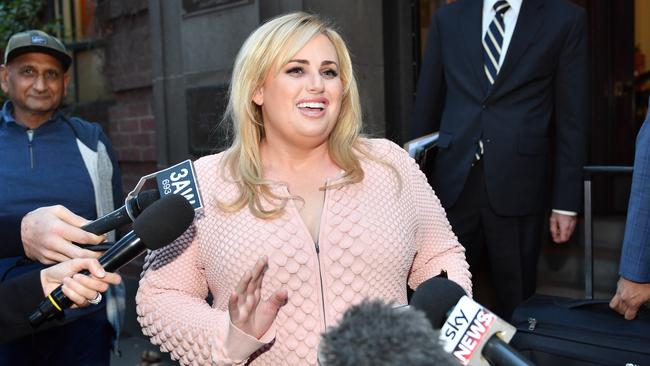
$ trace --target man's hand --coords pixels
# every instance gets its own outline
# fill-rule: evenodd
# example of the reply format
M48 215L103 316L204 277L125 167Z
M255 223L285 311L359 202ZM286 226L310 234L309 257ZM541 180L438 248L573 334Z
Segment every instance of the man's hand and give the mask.
M79 307L88 306L88 300L96 298L97 294L101 292L105 292L108 288L109 284L119 284L121 281L120 275L113 273L106 273L97 260L87 259L72 259L47 268L41 271L41 282L45 296L49 295L52 291L62 284L62 290L66 297ZM78 273L85 269L89 270L91 275L83 275Z
M632 320L636 317L638 310L643 303L650 301L650 283L639 283L630 281L622 277L618 280L617 290L615 295L610 302L610 307L622 315L628 320Z
M281 307L287 303L288 295L286 288L278 290L265 301L261 301L261 285L267 266L268 259L265 257L258 260L252 271L247 271L243 276L237 285L235 290L231 295L229 301L229 313L232 324L242 331L258 339L264 335L270 328L274 321Z
M575 229L577 221L577 216L573 215L566 215L555 212L552 212L550 218L550 231L552 238L555 243L563 243L567 242L570 238Z
M101 253L83 249L72 243L89 244L99 244L105 240L104 236L98 236L78 228L89 222L83 218L76 215L61 205L38 208L24 216L21 223L21 236L25 253L27 257L45 264L52 264L65 261L74 258L98 258Z

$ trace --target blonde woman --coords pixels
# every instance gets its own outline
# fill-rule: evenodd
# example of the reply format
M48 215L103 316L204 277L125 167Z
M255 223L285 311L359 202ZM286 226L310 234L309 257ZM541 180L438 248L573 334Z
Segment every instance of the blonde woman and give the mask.
M361 112L357 87L348 50L340 35L315 15L296 12L270 20L251 34L236 57L231 83L228 115L235 127L235 139L228 151L199 159L195 165L207 208L175 243L148 255L137 298L139 321L151 340L184 364L314 365L321 332L338 321L343 311L369 297L402 304L407 302L407 285L416 288L420 283L445 271L469 293L472 286L463 250L452 231L438 200L416 165L401 148L387 140L360 138ZM205 302L210 292L212 304Z

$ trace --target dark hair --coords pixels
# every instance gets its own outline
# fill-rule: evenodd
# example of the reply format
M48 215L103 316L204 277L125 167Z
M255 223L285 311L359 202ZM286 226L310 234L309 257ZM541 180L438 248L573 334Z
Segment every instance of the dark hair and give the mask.
M377 300L364 300L363 302L350 308L345 312L341 321L338 325L330 328L323 334L318 352L318 358L321 366L371 366L428 366L432 365L453 366L458 365L443 348L439 340L439 332L434 330L423 312L408 307L396 308L391 304L387 304Z

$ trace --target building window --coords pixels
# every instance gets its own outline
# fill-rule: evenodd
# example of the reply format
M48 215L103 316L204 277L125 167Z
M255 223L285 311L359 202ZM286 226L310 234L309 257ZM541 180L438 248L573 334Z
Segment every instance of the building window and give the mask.
M110 99L111 96L104 69L105 63L105 49L101 31L95 16L97 5L97 0L53 0L54 16L61 23L57 36L65 42L73 61L70 71L71 80L66 99L66 103L88 103Z

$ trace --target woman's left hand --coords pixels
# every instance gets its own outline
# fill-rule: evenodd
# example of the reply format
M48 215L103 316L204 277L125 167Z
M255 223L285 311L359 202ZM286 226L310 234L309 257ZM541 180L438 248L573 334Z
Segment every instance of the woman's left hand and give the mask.
M288 293L286 289L279 289L266 300L262 301L261 296L261 288L262 282L267 266L268 258L265 256L257 261L252 271L247 271L237 285L235 290L231 295L229 302L229 311L231 322L242 331L258 339L268 331L273 323L278 313L280 308L286 304L288 299Z

